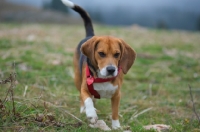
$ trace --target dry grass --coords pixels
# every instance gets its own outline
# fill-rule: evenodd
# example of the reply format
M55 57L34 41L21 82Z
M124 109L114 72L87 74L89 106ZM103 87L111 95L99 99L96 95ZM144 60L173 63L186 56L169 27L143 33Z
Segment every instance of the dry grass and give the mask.
M94 131L94 129L88 128L85 116L79 113L79 95L73 83L73 69L72 60L73 52L77 44L85 35L84 29L82 25L74 26L47 24L0 24L0 80L4 79L9 76L12 69L12 63L15 61L17 77L17 84L14 90L15 96L16 111L20 114L20 119L10 116L3 116L1 113L0 126L3 130L29 131L27 130L38 131ZM191 85L197 113L200 114L200 104L198 101L200 98L200 69L199 65L200 53L200 32L172 31L146 29L134 25L130 27L108 27L99 25L95 25L95 31L97 35L110 35L122 38L136 50L138 56L134 65L126 76L124 82L122 90L122 97L120 109L120 120L123 126L130 126L131 131L145 131L142 126L150 124L166 124L172 126L172 131L199 131L200 127L197 119L194 113L189 91L188 84ZM100 120L103 118L110 127L110 101L105 99L97 101L97 107ZM5 85L0 85L1 92L0 93L1 100L5 97L9 86ZM10 97L6 103L2 104L8 109L12 109ZM51 123L48 115L52 115L55 119ZM42 120L38 120L41 116ZM78 123L82 121L81 125Z

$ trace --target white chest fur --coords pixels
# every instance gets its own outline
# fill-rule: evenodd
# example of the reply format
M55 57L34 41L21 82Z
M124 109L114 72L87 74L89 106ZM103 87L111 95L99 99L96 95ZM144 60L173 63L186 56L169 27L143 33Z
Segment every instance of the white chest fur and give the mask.
M94 83L93 85L94 89L98 92L101 98L111 98L112 96L115 92L118 87L118 85L114 86L112 83L108 82L103 82L105 83Z

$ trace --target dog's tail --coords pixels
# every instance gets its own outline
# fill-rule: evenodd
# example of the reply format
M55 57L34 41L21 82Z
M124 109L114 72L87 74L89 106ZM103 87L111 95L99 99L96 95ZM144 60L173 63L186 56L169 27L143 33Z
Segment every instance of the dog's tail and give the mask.
M63 4L64 4L69 7L72 8L72 9L80 14L84 22L84 24L86 32L86 37L93 36L94 36L94 32L92 22L89 15L88 14L84 9L79 6L68 0L62 0Z

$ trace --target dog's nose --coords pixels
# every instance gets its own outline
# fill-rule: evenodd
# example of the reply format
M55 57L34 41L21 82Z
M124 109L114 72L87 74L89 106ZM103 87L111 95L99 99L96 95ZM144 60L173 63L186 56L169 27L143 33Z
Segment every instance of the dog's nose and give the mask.
M108 66L106 69L109 74L113 74L115 72L116 68L112 66Z

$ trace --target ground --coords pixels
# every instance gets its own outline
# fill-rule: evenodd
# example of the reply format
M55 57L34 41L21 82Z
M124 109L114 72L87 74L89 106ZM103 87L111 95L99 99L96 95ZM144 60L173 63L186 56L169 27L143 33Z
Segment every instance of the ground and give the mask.
M79 101L79 94L75 87L73 80L73 66L72 62L73 52L76 46L85 35L84 27L80 25L37 24L0 23L0 80L5 80L13 71L16 72L16 80L13 92L15 112L15 117L13 112L12 97L9 93L6 97L10 84L0 84L0 127L2 131L88 131L94 131L94 129L88 127L87 120L84 114L80 114ZM193 103L196 108L196 113L200 115L200 60L200 32L193 32L169 30L159 30L143 28L135 25L127 27L111 27L99 25L94 25L96 35L109 35L118 37L124 39L137 53L137 58L133 66L125 77L122 89L122 96L120 108L120 121L124 129L128 129L134 132L145 132L142 126L152 124L165 124L173 127L170 131L175 132L200 131L200 126L193 109ZM111 127L111 122L110 117L111 113L110 100L104 99L96 101L99 118L104 120ZM193 98L193 102L191 100L189 86L191 86Z

